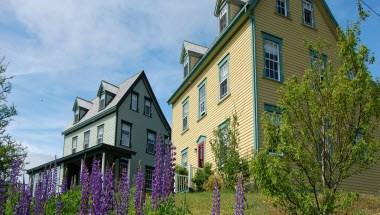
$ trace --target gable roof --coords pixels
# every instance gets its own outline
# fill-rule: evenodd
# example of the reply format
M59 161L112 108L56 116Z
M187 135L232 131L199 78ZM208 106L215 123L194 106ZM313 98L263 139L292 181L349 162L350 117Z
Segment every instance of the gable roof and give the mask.
M203 55L208 51L208 47L207 47L193 43L188 41L184 41L180 57L180 61L181 65L184 61L184 59L185 53L190 52L192 52L202 56Z
M79 128L85 125L89 121L93 122L92 121L91 119L98 119L98 118L106 115L116 110L116 107L119 102L128 91L129 89L132 85L138 78L144 72L139 72L126 80L119 85L118 84L117 89L116 91L116 86L112 86L108 82L102 81L99 89L102 87L107 87L108 90L113 90L109 92L111 92L115 94L115 96L111 102L103 109L99 111L99 98L98 96L95 98L91 100L91 107L88 103L89 110L88 108L88 111L79 122L75 123L74 124L74 119L73 121L69 123L68 127L63 131L63 134L70 132Z
M250 0L216 0L215 8L214 13L215 16L218 16L221 8L224 4L225 2L232 3L243 6L245 4Z
M84 108L88 110L92 107L93 103L92 102L79 97L76 97L73 107L73 111L75 110L77 106Z
M98 96L91 101L87 101L89 109L88 111L80 121L75 124L73 120L68 126L61 134L67 134L72 132L105 116L116 111L119 105L123 102L125 98L133 88L137 84L139 80L143 80L147 87L159 115L159 116L170 133L170 126L165 117L161 109L153 91L151 87L144 71L142 71L132 76L117 86L109 83L105 81L101 81L101 86L105 87L109 90L114 90L112 91L108 91L115 94L115 96L109 104L103 109L99 111L99 98ZM81 102L86 100L77 97L77 101Z
M119 89L119 87L112 84L104 80L102 80L97 94L99 96L102 90L104 90L113 94L116 95Z
M194 67L190 73L170 97L167 102L170 104L174 104L179 97L191 84L202 72L204 65L208 63L215 53L219 51L221 46L226 42L228 37L232 37L231 36L236 29L236 26L240 24L240 19L247 19L248 15L250 15L252 10L254 10L256 6L261 0L228 0L231 1L241 1L245 4L227 27L225 31L222 32L216 39L207 51L198 62ZM317 0L321 3L319 4L324 7L327 13L328 17L331 21L335 28L340 27L336 20L331 11L325 0ZM220 6L221 7L226 0L217 0L215 10L216 13Z

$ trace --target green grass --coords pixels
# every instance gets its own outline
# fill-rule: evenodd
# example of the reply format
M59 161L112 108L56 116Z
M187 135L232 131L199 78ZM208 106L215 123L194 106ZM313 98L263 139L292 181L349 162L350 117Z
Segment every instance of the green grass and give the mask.
M176 194L176 200L178 204L180 204L185 201L189 208L192 214L197 215L205 215L210 214L212 206L212 192L202 192L200 193L184 193ZM245 212L245 214L260 215L270 214L274 214L277 212L270 205L267 201L267 199L260 194L256 193L247 193L246 196L248 205L248 209ZM222 192L221 195L221 215L228 215L233 214L233 210L235 199L235 194L231 192Z
M206 215L211 213L212 203L212 192L202 192L200 193L184 193L176 194L176 201L178 205L185 201L189 209L193 215ZM277 210L273 207L270 200L259 193L246 193L246 197L248 202L248 208L245 212L246 215L263 215L284 214ZM366 214L370 215L372 214L376 214L380 215L380 196L361 195L359 201L354 204L351 209L349 209L347 213L342 214L362 215ZM235 194L231 192L225 192L221 194L221 215L232 215L235 199Z

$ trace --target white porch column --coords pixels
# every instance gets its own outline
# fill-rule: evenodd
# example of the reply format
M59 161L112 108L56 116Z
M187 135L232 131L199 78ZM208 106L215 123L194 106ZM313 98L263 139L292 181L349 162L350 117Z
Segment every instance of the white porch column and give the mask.
M101 172L103 176L105 172L105 155L106 155L104 151L102 154L102 161Z

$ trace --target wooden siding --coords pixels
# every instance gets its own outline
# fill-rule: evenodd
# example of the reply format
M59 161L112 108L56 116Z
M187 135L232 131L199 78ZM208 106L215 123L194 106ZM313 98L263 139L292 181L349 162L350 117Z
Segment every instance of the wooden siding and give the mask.
M269 33L282 39L282 67L285 79L294 76L302 77L303 71L310 66L310 51L305 47L304 42L306 40L315 42L320 41L328 41L332 46L324 53L336 64L335 55L336 39L332 24L327 18L327 13L323 8L321 2L313 1L318 5L314 5L315 25L315 29L306 26L302 24L302 0L290 1L290 17L286 18L275 14L275 1L261 1L258 5L255 11L256 24L257 26L256 33L257 61L258 93L258 98L259 118L261 118L264 110L264 103L276 105L277 101L281 95L278 91L282 85L282 83L266 79L264 76L264 57L262 32ZM380 184L379 180L380 172L380 164L379 164L366 171L345 181L342 188L355 191L380 194ZM260 125L259 138L261 148L263 143L263 129ZM380 139L380 131L375 135Z
M213 130L216 128L236 111L239 117L240 129L240 141L241 139L240 151L242 155L251 155L253 148L253 101L252 78L252 39L251 26L248 19L224 46L222 50L214 57L201 74L173 105L172 138L176 148L177 155L176 160L177 164L181 164L181 151L188 147L188 163L197 167L197 153L196 149L197 145L196 141L202 135L206 136L205 153L205 162L213 163L213 156L209 142L213 135ZM219 68L218 63L229 54L229 64L230 96L222 102L219 101ZM206 91L206 96L207 102L206 106L207 114L204 118L198 121L198 85L207 78ZM182 134L182 103L185 98L189 98L189 130Z
M97 137L97 127L100 125L104 124L104 130L103 143L111 145L115 145L115 133L116 117L116 113L113 113L100 119L95 122L88 125L74 132L64 136L64 152L63 156L66 156L72 154L72 138L76 136L78 136L77 152L83 150L84 146L83 144L84 142L84 132L90 130L90 142L89 147L96 145Z

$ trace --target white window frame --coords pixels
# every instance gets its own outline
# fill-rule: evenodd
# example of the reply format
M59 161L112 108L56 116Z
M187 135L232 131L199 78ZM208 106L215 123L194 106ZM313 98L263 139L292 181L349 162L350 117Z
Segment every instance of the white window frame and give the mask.
M185 131L189 129L189 101L187 98L182 104L182 131Z
M153 187L153 181L154 171L154 167L150 166L145 166L145 172L144 170L145 174L145 183L144 185L148 191L151 191ZM151 171L151 176L153 176L149 179L150 183L150 187L146 185L149 183L148 182L147 177L148 173L147 175L147 171L148 167Z
M78 136L74 136L73 138L72 136L72 153L76 153L78 151L76 151L78 147Z
M129 123L125 121L122 121L121 124L121 132L120 141L120 145L126 147L131 147L132 131L132 124ZM126 135L128 137L127 139L123 138L123 135ZM126 130L125 131L124 126L126 126ZM125 144L124 141L127 141ZM123 133L126 132L126 134ZM130 133L127 133L128 132Z
M206 81L204 81L199 85L198 90L198 94L199 100L198 98L199 103L198 107L199 111L199 118L204 117L202 116L206 115L207 108L206 105L207 101L206 94ZM202 93L202 88L203 90L203 96ZM203 111L202 109L203 107Z
M105 108L106 106L106 92L103 90L101 93L100 97L99 98L99 109L101 110Z
M271 40L265 39L264 40L264 67L265 75L266 77L277 81L281 81L281 53L280 44ZM267 61L269 61L269 64L274 66L267 68ZM277 56L277 60L273 58L270 57L273 56ZM277 64L277 72L275 69L275 64ZM277 73L277 77L276 79L276 75ZM268 53L269 57L267 55Z
M219 28L220 32L222 32L226 29L229 24L229 7L228 3L225 3L221 9L219 13L219 17L218 18L220 27L219 25ZM225 26L222 26L221 24L221 20L225 17L226 21L225 19Z
M187 167L188 165L189 157L188 148L187 148L181 151L181 166L183 167Z
M90 135L91 133L89 129L88 131L84 132L84 134L83 138L84 136L83 141L83 147L84 149L88 148L90 145ZM88 142L86 145L86 136L88 133ZM87 147L86 146L87 144Z
M315 23L314 10L313 2L310 0L302 0L302 8L303 20L303 24L308 25L306 26L314 27ZM306 10L310 11L310 15L311 23L307 23L306 21L305 10Z
M289 14L288 9L289 5L288 4L288 0L276 0L276 11L279 15L287 17ZM282 9L284 10L284 14L281 13ZM285 5L284 6L283 8L281 4Z
M219 99L221 100L228 96L230 91L229 70L229 59L226 59L222 61L222 62L219 66ZM222 87L225 81L226 83L226 92L222 94ZM226 72L225 73L225 74L222 73Z
M188 77L190 73L190 58L188 54L186 53L185 52L184 63L184 78Z
M97 127L97 144L100 144L104 142L104 124L100 125ZM101 131L103 132L100 132Z
M80 110L79 106L77 106L74 113L74 122L79 122L80 120Z

